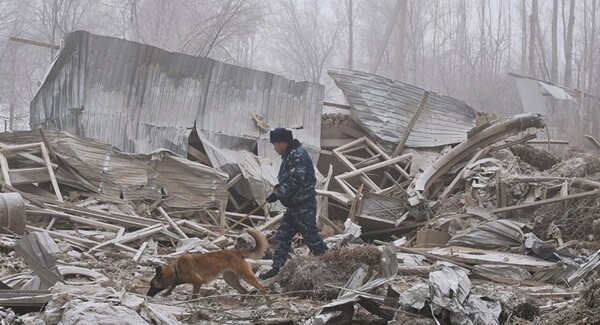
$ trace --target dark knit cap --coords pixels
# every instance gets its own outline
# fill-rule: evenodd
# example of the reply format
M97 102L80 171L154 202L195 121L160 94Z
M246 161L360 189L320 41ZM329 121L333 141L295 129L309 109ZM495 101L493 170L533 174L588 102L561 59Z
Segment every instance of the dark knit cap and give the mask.
M292 131L281 127L277 127L279 128L276 128L270 132L270 142L273 143L283 142L288 143L292 143L293 139Z

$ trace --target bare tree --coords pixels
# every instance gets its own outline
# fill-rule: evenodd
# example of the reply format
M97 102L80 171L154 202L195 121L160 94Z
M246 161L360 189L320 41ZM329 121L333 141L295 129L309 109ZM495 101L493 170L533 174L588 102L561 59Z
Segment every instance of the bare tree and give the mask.
M353 33L353 2L352 0L348 0L348 8L347 12L348 18L348 69L353 69L353 56L354 58L353 50L354 46L353 41L354 38Z
M90 14L95 1L91 0L24 0L24 4L34 19L29 20L29 25L36 34L44 36L45 40L51 44L57 44L63 35L76 29L83 27L82 24L86 15ZM50 49L50 57L54 55L54 49Z
M532 0L532 6L530 18L530 25L529 54L529 75L532 77L536 77L536 62L535 58L536 34L536 29L538 18L538 0Z
M564 44L565 61L565 65L564 86L570 87L572 83L572 75L573 53L573 30L575 22L575 0L570 0L569 13L568 22L568 26L566 32L566 36Z
M527 0L522 0L521 5L522 3L521 10L521 66L520 70L525 72L527 64Z
M551 30L552 34L551 47L552 62L551 71L551 81L558 82L558 0L553 0L552 17L552 23Z
M333 55L335 46L345 23L346 17L340 15L333 17L325 15L323 2L314 1L309 3L295 0L289 1L280 1L276 9L279 15L275 18L274 37L272 48L278 56L285 64L286 68L294 75L313 82L320 82ZM336 12L343 12L338 6Z
M397 48L395 68L395 80L402 80L403 74L404 65L405 57L405 38L406 28L407 12L407 8L408 0L398 0L400 3L400 12L398 21L397 42Z
M228 41L235 46L240 45L238 37L246 40L256 32L256 27L262 23L264 7L261 0L208 0L200 2L191 0L165 1L158 0L129 0L131 22L136 38L145 43L157 46L166 49L199 56L210 56L218 58L232 58L231 53L213 53L222 49L227 52Z
M592 7L590 12L591 18L590 46L589 47L589 62L588 81L587 83L589 88L594 86L594 82L595 78L594 73L595 63L599 61L597 60L598 50L596 49L597 25L596 17L598 13L598 5L597 0L592 0Z

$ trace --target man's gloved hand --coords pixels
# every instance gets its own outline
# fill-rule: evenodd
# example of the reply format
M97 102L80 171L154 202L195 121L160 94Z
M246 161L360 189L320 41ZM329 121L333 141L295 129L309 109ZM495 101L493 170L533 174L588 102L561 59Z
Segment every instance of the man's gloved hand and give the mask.
M266 202L271 203L276 202L278 199L275 194L276 193L274 193L270 194L266 199Z

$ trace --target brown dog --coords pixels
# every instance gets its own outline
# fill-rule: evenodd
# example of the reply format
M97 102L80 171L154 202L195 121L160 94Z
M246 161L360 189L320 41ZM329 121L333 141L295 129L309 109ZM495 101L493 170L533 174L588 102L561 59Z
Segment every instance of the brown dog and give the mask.
M245 260L245 258L251 258L255 259L263 256L268 244L266 237L262 234L253 230L246 231L255 239L256 245L251 251L244 251L232 249L223 250L205 253L187 253L182 255L173 261L165 265L156 267L156 274L150 283L150 287L147 296L154 296L163 290L168 289L163 296L169 295L176 286L181 284L188 283L193 285L192 299L196 298L202 285L210 282L222 275L227 283L243 294L247 294L247 290L239 283L239 276L260 291L270 303L266 290L258 281L254 275L250 266Z

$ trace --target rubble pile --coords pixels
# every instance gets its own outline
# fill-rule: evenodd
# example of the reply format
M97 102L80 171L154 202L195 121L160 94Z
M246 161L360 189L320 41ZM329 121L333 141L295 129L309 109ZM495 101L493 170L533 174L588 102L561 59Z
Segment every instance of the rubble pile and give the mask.
M113 75L147 75L145 68L167 81L151 92L134 91L135 96L157 96L126 101L125 105L144 103L155 116L136 106L103 107L107 97L130 98L129 88L105 94L103 83L71 83L88 94L77 106L60 107L72 84L56 86L54 80L69 80L70 71L88 71L104 83L115 69L109 57L101 57L102 68L85 66L99 59L97 49L113 43L120 58L141 45L78 31L65 40L69 44L54 62L48 77L32 104L32 125L45 127L35 130L0 134L0 258L0 322L5 323L44 324L189 324L204 323L251 324L348 324L352 322L393 324L567 324L599 322L600 214L600 160L597 153L575 147L561 154L546 141L532 142L546 126L544 117L534 112L499 118L493 114L480 114L463 102L409 85L358 71L335 69L328 71L349 102L349 114L322 114L323 86L313 83L299 83L263 72L185 56L199 66L197 80L188 84L178 55L150 47L145 49L164 59L130 66L136 71ZM322 256L311 256L302 240L293 240L292 256L276 277L261 282L269 295L237 288L228 269L219 279L200 286L199 296L189 297L194 285L184 284L186 276L175 264L160 268L185 253L206 253L225 249L252 250L258 241L243 231L249 229L271 235L279 225L285 208L264 202L277 183L278 157L270 148L268 130L278 126L289 127L306 148L317 168L317 223L330 250ZM166 286L175 286L170 295L147 296L152 279L170 273ZM247 259L256 277L271 267L272 251L261 259ZM154 103L170 106L172 95L189 90L190 100L174 106L172 112ZM107 133L92 121L113 114ZM70 133L65 130L103 137L107 142ZM85 52L87 60L71 60ZM86 108L71 116L74 107ZM174 120L180 115L192 120Z
M0 268L2 318L50 324L109 323L117 316L131 324L160 323L227 322L284 323L292 321L314 324L345 319L395 323L486 324L525 324L538 321L568 322L594 318L596 284L584 289L600 264L598 234L598 164L594 154L569 152L560 159L540 148L521 145L515 152L510 144L518 143L520 127L511 132L487 132L492 139L474 137L494 126L539 125L538 117L527 115L492 123L455 147L445 147L427 163L416 148L393 157L367 137L360 137L331 151L342 171L337 174L329 173L319 194L319 220L331 251L321 256L311 256L303 243L297 241L294 254L274 281L268 282L275 304L268 307L254 290L244 296L220 279L200 289L201 297L189 302L190 285L178 286L170 297L145 297L156 266L166 263L185 252L205 252L227 248L250 249L255 243L242 230L248 226L270 234L277 224L278 218L243 213L257 205L223 210L231 178L198 163L185 163L170 152L157 152L147 161L95 142L96 151L120 157L118 163L74 160L82 156L72 144L88 141L65 133L50 131L21 133L19 137L0 135L7 173L3 173L6 215L0 247L5 262ZM205 198L194 203L193 191L182 200L178 173L186 173L189 183L212 182L213 202ZM256 273L265 272L270 260L250 261ZM577 304L569 319L561 312L569 303ZM157 163L172 162L163 174ZM153 174L162 176L156 180L137 176ZM162 195L156 197L150 189L160 188ZM411 164L421 160L422 167Z

